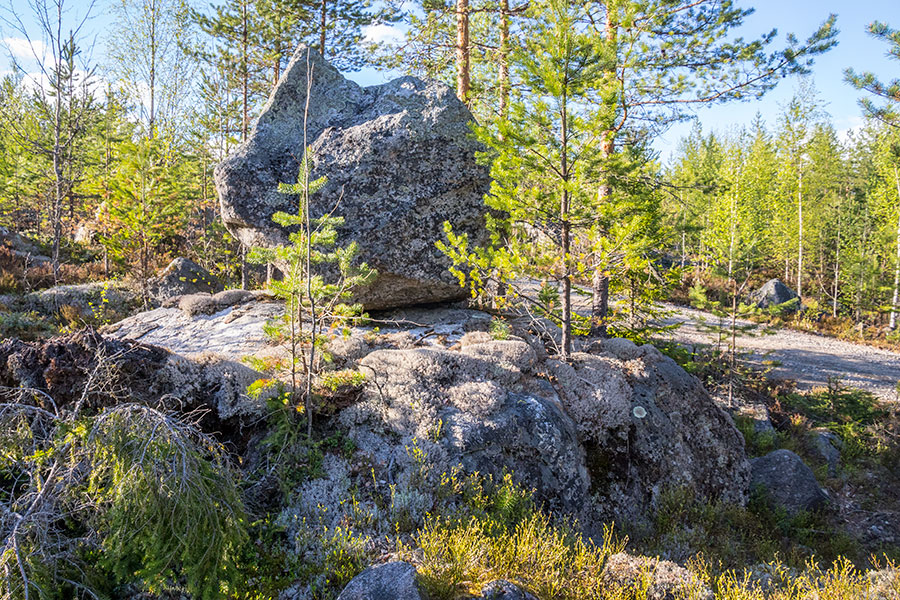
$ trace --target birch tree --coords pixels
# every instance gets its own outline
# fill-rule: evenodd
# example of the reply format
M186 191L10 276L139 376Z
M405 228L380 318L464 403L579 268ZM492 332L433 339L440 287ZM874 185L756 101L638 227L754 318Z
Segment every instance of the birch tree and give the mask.
M30 15L26 17L20 4L11 1L2 13L3 21L12 29L22 36L32 53L32 68L11 53L12 69L24 79L28 77L34 102L39 112L37 130L26 129L7 105L0 108L0 124L18 140L31 153L45 157L49 161L51 170L48 177L52 186L52 196L48 212L52 241L52 260L54 275L58 278L61 242L63 237L63 208L74 187L73 170L76 159L76 150L85 132L85 123L94 108L91 93L91 81L92 67L89 60L82 52L82 39L85 26L94 8L93 0L84 5L79 12L71 14L65 0L29 0L27 5ZM37 24L37 36L26 24L26 18ZM69 18L75 25L66 32L63 22Z

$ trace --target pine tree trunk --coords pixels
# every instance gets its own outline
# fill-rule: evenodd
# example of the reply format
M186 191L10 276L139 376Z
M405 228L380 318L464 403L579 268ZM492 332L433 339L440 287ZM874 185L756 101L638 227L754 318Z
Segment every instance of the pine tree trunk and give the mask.
M501 21L500 28L500 47L498 73L499 93L499 115L501 120L505 120L507 116L509 93L509 33L510 25L509 0L500 0Z
M457 95L460 100L469 106L470 76L469 37L469 4L468 0L457 0L456 18L457 23L456 59L457 81Z
M841 241L840 237L841 231L841 221L840 214L839 212L838 223L836 234L834 270L832 311L832 315L835 319L838 315L838 301L839 291L840 269L840 245Z
M249 48L248 15L247 0L242 3L242 28L241 33L242 37L241 48L241 67L242 89L242 118L241 137L242 141L246 141L248 133L249 115Z
M601 268L602 257L598 256L595 260L597 264L592 277L591 335L597 337L603 338L607 337L607 321L609 309L609 275ZM607 7L608 14L605 29L605 38L610 47L615 48L617 37L617 29L618 25L612 14L612 7ZM600 150L603 160L608 159L614 154L614 140L612 131L606 131L603 137ZM603 182L598 189L598 203L605 201L609 196L611 192L608 182Z
M320 7L320 30L319 51L323 58L325 58L326 50L326 38L327 16L327 0L321 0Z
M150 59L149 86L149 99L150 103L148 125L149 125L148 138L153 139L155 135L156 123L155 102L156 59L157 49L156 30L157 18L155 11L155 2L151 9L150 24L150 37L149 42L151 55Z
M564 358L569 356L572 350L571 329L571 276L569 268L570 240L570 226L568 216L569 205L568 190L568 166L567 145L568 141L567 120L567 95L564 89L562 98L561 115L562 119L561 130L561 157L562 193L560 207L561 233L561 244L563 271L562 320L562 344L561 353Z
M895 330L897 326L897 314L900 309L900 279L900 175L896 166L894 168L895 180L898 197L898 216L896 242L896 259L893 288L893 293L889 325L890 330Z
M241 67L242 89L242 115L241 138L242 142L246 141L248 136L249 112L249 46L248 15L247 0L242 1L242 26ZM249 288L249 277L247 259L247 249L243 242L240 242L240 259L241 281L241 289L246 290Z
M802 165L799 174L798 199L798 254L797 277L797 294L802 300L803 296L802 287L803 263L803 214L802 191Z

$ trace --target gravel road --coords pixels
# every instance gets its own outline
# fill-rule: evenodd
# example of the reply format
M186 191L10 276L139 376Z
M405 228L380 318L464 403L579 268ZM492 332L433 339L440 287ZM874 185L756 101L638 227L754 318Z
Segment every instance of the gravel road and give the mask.
M746 359L761 365L766 361L775 361L779 365L773 369L772 376L794 380L801 390L826 385L830 377L838 377L847 385L867 390L886 400L899 400L897 387L900 382L900 354L868 346L842 341L828 337L780 328L773 333L754 337L738 336L738 349L749 353ZM672 339L684 345L707 344L715 341L698 327L704 320L715 323L717 318L708 313L680 306L666 305L666 309L675 312L664 321L670 323L681 323L680 327L671 334ZM738 320L742 325L748 322Z
M847 385L871 391L883 400L900 401L898 390L900 383L900 354L864 345L839 340L829 337L786 329L779 329L770 334L753 336L738 336L738 350L745 353L744 359L761 366L770 366L773 362L777 364L771 371L771 377L794 380L800 390L827 386L829 378L838 377ZM699 327L703 322L716 323L718 319L711 313L665 303L662 308L673 313L662 321L667 324L679 323L680 327L670 334L671 339L686 346L715 343L714 337ZM583 314L590 310L590 294L580 288L573 296L573 309ZM520 288L536 294L538 282L520 282ZM740 325L749 325L749 321L737 320Z

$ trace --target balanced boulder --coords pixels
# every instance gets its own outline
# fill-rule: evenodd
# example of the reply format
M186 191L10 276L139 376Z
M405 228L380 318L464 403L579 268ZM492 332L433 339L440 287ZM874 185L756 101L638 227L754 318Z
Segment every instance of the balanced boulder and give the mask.
M342 247L356 240L361 250L359 259L378 270L377 280L357 295L368 310L461 299L467 294L448 271L449 262L434 245L443 235L443 222L450 221L457 233L468 234L471 244L486 240L483 199L490 182L487 168L475 160L479 145L470 138L471 113L446 84L406 76L385 84L363 88L345 78L316 52L301 45L269 98L250 137L216 168L215 179L226 227L247 246L272 247L287 242L287 232L271 221L275 211L298 213L298 196L279 193L277 184L297 182L305 145L310 148L311 178L327 177L327 183L310 198L312 217L328 213L345 219L336 242Z

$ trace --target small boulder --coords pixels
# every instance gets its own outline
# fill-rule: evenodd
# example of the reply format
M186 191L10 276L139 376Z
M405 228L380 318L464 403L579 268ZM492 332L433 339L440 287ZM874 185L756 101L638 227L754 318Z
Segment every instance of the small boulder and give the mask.
M481 596L475 600L538 600L534 595L505 580L497 580L487 584L482 589Z
M812 471L797 454L789 450L781 449L751 460L751 485L763 488L769 500L777 506L783 507L791 517L803 511L808 512L822 509L830 504L831 498L819 485Z
M183 295L203 292L214 293L224 290L223 285L205 269L190 259L179 257L171 261L164 271L150 282L150 293L160 302Z
M397 561L374 566L367 569L350 581L338 597L338 600L422 600L423 596L416 580L416 568L408 562Z
M205 315L211 315L228 308L248 302L255 298L254 293L244 290L225 290L212 295L205 293L198 293L185 295L178 298L177 303L178 308L188 316Z
M750 294L749 298L750 302L760 308L764 309L783 305L794 300L799 300L799 295L778 279L771 279L758 289ZM791 313L800 309L800 302L798 301L789 306L785 306Z
M810 432L810 440L814 456L827 466L829 477L835 477L840 467L842 440L832 431L825 429L818 429Z

